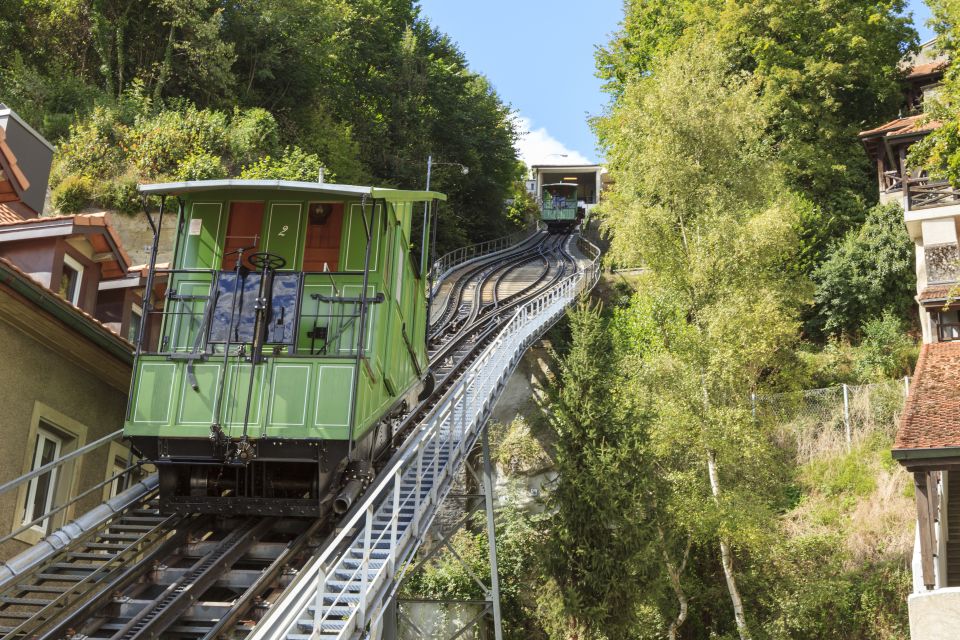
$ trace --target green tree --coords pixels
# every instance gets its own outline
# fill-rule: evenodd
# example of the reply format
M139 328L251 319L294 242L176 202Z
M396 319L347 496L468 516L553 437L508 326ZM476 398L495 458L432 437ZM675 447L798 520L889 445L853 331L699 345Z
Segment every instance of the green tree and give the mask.
M916 322L915 304L913 297L916 287L913 244L903 224L903 210L898 204L893 203L872 208L863 225L851 231L834 247L825 261L813 271L812 278L816 285L814 297L814 312L807 324L807 333L814 336L827 334L837 336L844 334L855 338L867 319L878 317L884 313L891 313L896 317Z
M658 55L669 53L682 43L685 33L707 31L717 34L719 45L728 54L728 74L749 73L755 92L768 106L767 137L782 159L787 186L804 193L815 204L799 220L802 249L795 262L803 273L822 261L833 240L859 225L868 206L876 201L874 171L857 138L857 131L895 115L901 100L899 61L905 52L916 45L916 34L904 14L903 0L829 0L815 3L790 0L736 0L729 2L678 0L656 0L652 2L628 2L623 28L598 55L599 73L616 101L629 81L651 73Z
M588 632L594 637L627 637L636 624L636 615L643 600L646 580L653 567L647 549L653 544L654 534L649 528L637 525L648 521L651 490L645 448L647 416L618 400L614 352L610 334L598 309L584 306L569 314L572 338L570 349L561 363L552 409L552 423L557 434L555 460L559 480L548 501L553 511L545 556L547 574L556 587L563 605L551 626Z
M656 396L656 415L651 432L651 447L673 472L670 513L698 544L715 548L740 638L752 637L751 625L737 575L736 557L762 541L771 528L777 465L767 434L752 420L747 398L761 386L773 384L797 336L797 315L802 288L783 266L795 258L797 224L809 205L791 192L781 167L773 160L764 134L768 116L747 76L730 73L730 56L710 33L690 33L668 54L654 61L653 72L629 82L609 115L598 122L616 184L604 210L618 212L605 223L613 235L612 250L621 261L650 267L648 285L657 298L668 301L680 322L662 327L661 347L644 358L646 386L637 391Z

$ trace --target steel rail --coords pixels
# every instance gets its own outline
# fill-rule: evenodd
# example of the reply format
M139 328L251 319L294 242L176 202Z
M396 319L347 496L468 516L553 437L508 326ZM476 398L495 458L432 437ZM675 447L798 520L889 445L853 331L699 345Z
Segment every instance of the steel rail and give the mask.
M430 333L431 339L446 328L451 321L450 317L454 309L458 309L462 305L463 299L463 291L473 280L492 265L503 264L505 260L514 260L527 255L546 242L549 236L538 234L531 235L529 240L536 240L536 244L532 246L521 245L513 248L509 251L492 257L488 256L472 266L458 277L446 299L443 311L430 326Z
M476 352L483 346L488 344L498 328L502 323L496 321L501 313L524 305L529 306L541 289L554 285L566 273L567 265L563 264L557 268L556 272L546 285L541 284L552 269L548 267L538 280L508 298L513 302L501 301L500 308L487 309L482 297L482 289L488 281L499 273L498 283L512 267L500 265L491 270L477 283L478 289L473 302L471 313L474 322L465 324L458 333L459 339L474 333L475 342L464 358L464 362L476 360ZM237 599L230 613L221 617L203 637L212 638L221 633L227 633L236 622L256 601L261 594L275 585L280 574L288 564L306 548L307 542L324 524L320 519L312 523L302 535L265 570L261 577ZM52 627L57 632L66 629L68 624L76 629L82 618L103 603L106 596L112 594L115 588L120 588L144 574L149 563L134 563L117 580L88 598L87 603L77 608L77 616L71 616ZM138 630L132 619L124 628L124 634L118 633L113 637L133 637L154 636L160 630L168 628L178 616L165 612L174 610L182 612L187 601L178 597L173 599L177 603L174 608L160 607L155 616L145 613L138 619L149 617L149 624ZM444 383L433 396L433 406L430 410L430 415L437 415L440 393L445 399L455 396L465 401L468 391L462 378L458 387L462 390L458 396L456 389L449 390L457 382L454 378L455 371L451 371L444 379ZM346 575L353 579L360 579L379 564L369 557L354 565ZM375 545L381 545L396 541L387 539L385 529L374 535L371 520L366 523L366 538ZM413 506L422 495L418 491L417 496L411 493L397 503L405 508ZM430 463L434 472L439 471L442 460L435 454ZM184 581L179 585L187 591L197 591L196 587L189 586L198 582ZM155 560L161 552L161 548L157 547L145 557ZM169 552L177 545L175 540L162 547L163 554ZM229 553L227 560L237 560L243 554L236 550ZM411 440L423 433L422 429L412 429ZM563 247L554 247L549 252L564 254ZM355 519L361 510L357 509L346 517ZM548 255L541 245L538 255ZM228 563L218 563L218 570L222 570ZM53 638L51 634L43 634L36 637ZM521 310L517 310L513 318L521 317ZM394 517L395 524L400 525L399 515ZM44 620L44 628L48 627L51 620ZM194 593L194 599L201 597L203 593ZM421 456L421 465L426 454L425 449ZM483 331L478 334L478 327L483 324ZM339 528L340 535L349 528ZM531 260L526 256L520 263ZM410 450L406 444L403 450ZM73 546L63 551L69 552ZM327 550L331 545L324 545ZM199 572L204 577L206 572ZM211 582L206 578L206 585ZM569 260L564 258L564 264ZM235 546L230 549L240 549ZM338 539L335 535L333 541Z
M306 567L255 628L250 640L263 640L283 637L296 639L308 637L324 639L356 637L380 623L398 571L415 550L428 523L449 487L450 482L480 431L499 392L529 344L562 315L566 307L582 292L594 286L598 273L595 260L584 269L578 269L515 309L511 318L413 432L370 489L341 522L339 531Z

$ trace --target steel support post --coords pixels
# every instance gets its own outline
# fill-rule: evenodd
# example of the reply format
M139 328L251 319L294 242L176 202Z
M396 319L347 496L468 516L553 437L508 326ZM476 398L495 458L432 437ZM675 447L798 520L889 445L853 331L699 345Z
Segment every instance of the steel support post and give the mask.
M502 628L499 581L495 531L493 492L493 482L488 430L488 424L484 424L481 432L483 461L484 469L483 473L488 539L491 588L488 598L492 601L494 625L495 640L502 640Z

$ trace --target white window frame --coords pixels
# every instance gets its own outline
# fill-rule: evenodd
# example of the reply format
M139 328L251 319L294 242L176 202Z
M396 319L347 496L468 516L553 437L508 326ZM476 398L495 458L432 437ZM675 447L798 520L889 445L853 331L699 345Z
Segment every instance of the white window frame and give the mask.
M128 322L127 335L126 337L136 344L139 338L140 325L142 324L143 311L143 307L136 303L132 303ZM131 335L131 330L133 331L133 335Z
M65 443L64 438L43 426L38 426L34 443L34 449L30 471L34 471L41 466L42 453L44 448L41 444L50 441L55 444L54 461L62 456ZM19 526L23 526L34 519L33 514L36 507L36 493L40 478L39 476L29 480L26 498L23 504L23 515ZM49 470L50 478L45 503L42 507L42 513L46 514L51 510L58 491L59 472L61 468L57 467ZM50 522L49 518L31 526L31 529L45 535Z
M29 428L19 448L22 452L21 474L27 474L33 469L36 455L35 445L39 429L47 431L60 438L63 444L60 450L61 457L83 446L87 442L88 427L82 423L44 403L35 400ZM54 500L62 504L75 494L79 481L80 466L76 459L60 465L57 469ZM30 482L24 482L18 488L16 498L15 507L0 515L5 516L4 528L8 526L11 533L20 529L27 520L23 520ZM52 531L73 518L77 505L73 504L51 517L45 523ZM14 539L29 545L37 544L45 535L38 526L29 528L15 535Z
M110 478L127 467L126 461L130 458L130 449L117 442L109 443L107 463L104 476L104 481L110 480ZM105 502L118 494L117 489L121 478L115 478L111 481L106 483L103 487L102 497ZM133 478L131 473L127 478L129 488Z
M67 299L71 304L78 305L82 288L84 271L84 266L77 260L68 254L64 252L63 262L65 266L68 266L77 273L77 279L76 288L71 299Z

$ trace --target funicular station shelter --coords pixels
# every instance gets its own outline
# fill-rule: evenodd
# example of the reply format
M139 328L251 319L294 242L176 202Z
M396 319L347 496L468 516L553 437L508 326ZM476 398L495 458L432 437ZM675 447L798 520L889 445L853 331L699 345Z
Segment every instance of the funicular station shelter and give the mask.
M535 165L531 168L532 176L528 184L528 190L537 197L541 193L544 185L564 183L576 185L578 192L578 201L583 203L588 218L593 207L598 203L604 189L609 182L609 175L605 167L601 165L558 165Z

